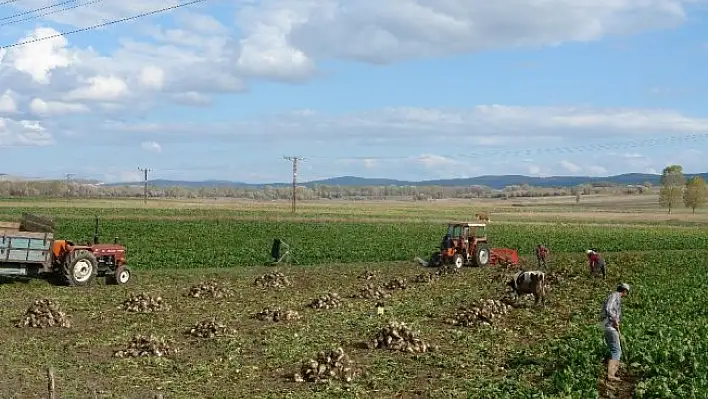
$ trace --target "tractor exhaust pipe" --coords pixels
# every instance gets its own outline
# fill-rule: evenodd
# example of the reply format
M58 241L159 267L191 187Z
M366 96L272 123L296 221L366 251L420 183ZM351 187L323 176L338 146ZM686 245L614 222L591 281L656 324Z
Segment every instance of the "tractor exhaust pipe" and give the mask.
M95 230L93 240L94 244L99 244L99 220L98 216L95 216Z

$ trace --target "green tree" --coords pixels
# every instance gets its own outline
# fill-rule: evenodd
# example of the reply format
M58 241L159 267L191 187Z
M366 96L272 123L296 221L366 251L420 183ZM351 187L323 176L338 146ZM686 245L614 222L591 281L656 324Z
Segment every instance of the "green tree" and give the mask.
M691 208L693 213L695 214L695 209L705 203L708 199L708 188L703 178L699 176L694 176L686 182L683 198L684 203L687 208Z
M681 201L685 182L682 166L678 165L669 165L662 170L661 187L659 195L659 204L663 207L668 208L668 213L670 214L673 207Z

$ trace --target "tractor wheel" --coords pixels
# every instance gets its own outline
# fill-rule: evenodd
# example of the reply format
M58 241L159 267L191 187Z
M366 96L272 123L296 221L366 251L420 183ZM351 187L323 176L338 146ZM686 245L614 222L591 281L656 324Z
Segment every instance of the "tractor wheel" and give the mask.
M120 266L116 268L116 269L113 275L108 276L108 283L116 285L122 285L128 283L132 276L132 271L126 266Z
M72 286L84 286L89 284L96 278L98 269L96 257L91 252L84 250L77 251L73 251L67 255L64 266L64 277L67 283Z
M459 269L463 267L465 262L464 259L464 257L460 254L455 254L453 258L453 263L455 267L455 268Z
M488 246L484 244L478 244L475 249L474 256L475 265L479 267L483 267L488 265L490 260L490 251Z

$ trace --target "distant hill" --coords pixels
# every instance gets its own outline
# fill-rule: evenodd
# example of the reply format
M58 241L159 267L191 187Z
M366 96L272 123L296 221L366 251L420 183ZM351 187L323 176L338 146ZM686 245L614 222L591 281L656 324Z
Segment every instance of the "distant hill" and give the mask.
M461 186L485 186L497 189L502 189L508 186L524 184L537 187L570 187L585 184L599 184L606 183L620 185L640 185L648 182L654 185L659 185L662 176L655 174L629 173L619 175L603 177L575 176L563 176L535 177L520 175L490 175L459 179L445 179L418 181L406 181L382 178L367 178L352 176L345 176L300 183L303 186L323 185L336 186L444 186L448 187ZM288 186L292 183L274 183L252 184L222 180L189 181L169 180L151 180L149 185L159 187L172 187L179 186L193 188L204 187L208 188L217 187L244 187L259 188L267 185L275 187ZM108 186L142 185L143 182L127 182L104 184ZM708 181L708 173L700 173L699 175ZM687 174L687 178L695 175Z

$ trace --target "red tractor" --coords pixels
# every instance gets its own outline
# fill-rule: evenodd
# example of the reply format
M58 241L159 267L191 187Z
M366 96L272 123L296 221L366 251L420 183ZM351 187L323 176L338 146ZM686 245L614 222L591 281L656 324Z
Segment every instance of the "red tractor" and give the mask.
M125 246L117 244L117 237L112 244L99 244L98 224L97 216L93 244L78 245L71 241L54 239L54 225L51 219L25 214L22 222L16 227L3 223L0 227L0 276L21 276L38 277L44 275L60 277L70 286L84 286L89 284L98 276L105 276L109 282L116 284L125 284L131 279L131 271L127 266Z
M440 246L440 250L432 254L429 262L419 262L427 266L439 266L447 264L451 264L458 268L465 266L474 266L481 267L502 262L518 264L518 253L514 250L503 248L496 248L490 249L486 232L486 224L482 223L450 223Z

